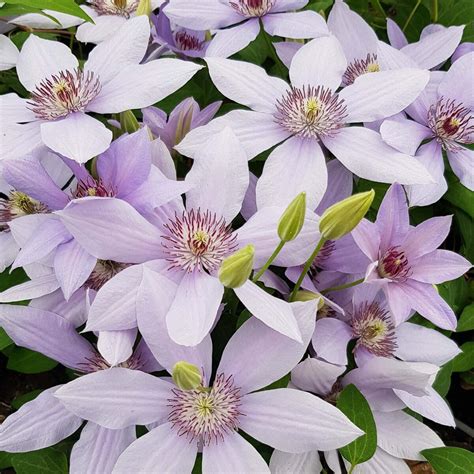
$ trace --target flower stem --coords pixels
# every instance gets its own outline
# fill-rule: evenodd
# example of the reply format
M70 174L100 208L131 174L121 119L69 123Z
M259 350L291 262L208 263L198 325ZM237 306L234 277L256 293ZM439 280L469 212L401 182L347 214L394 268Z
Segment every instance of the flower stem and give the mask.
M402 29L404 31L405 31L412 19L422 0L418 0L411 12L404 25Z
M322 247L326 241L322 236L316 247L309 258L306 262L302 271L290 295L289 301L291 302L295 300L294 299L302 283L305 276L309 270L314 260L317 256Z
M386 14L379 0L375 0L374 3L377 8L380 12L383 18L386 18Z
M433 23L436 23L438 20L438 0L432 0L432 19Z
M269 52L278 69L281 76L286 78L287 74L287 71L285 66L280 59L277 54L272 41L269 34L265 31L262 20L260 18L260 29L266 43Z
M273 262L282 249L285 244L284 240L280 242L272 254L267 261L263 266L252 279L252 280L255 284L259 279L270 266Z
M333 291L336 291L348 288L359 285L365 281L365 278L361 278L361 279L348 283L337 286L331 287L321 291L322 295L323 294Z

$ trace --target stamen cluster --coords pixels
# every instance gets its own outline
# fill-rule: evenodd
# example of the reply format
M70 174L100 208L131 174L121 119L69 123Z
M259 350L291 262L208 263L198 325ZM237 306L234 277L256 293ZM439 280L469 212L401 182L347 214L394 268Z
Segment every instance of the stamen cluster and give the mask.
M187 51L201 51L203 48L204 42L200 40L195 36L183 30L175 32L174 37L176 45L180 50Z
M260 17L268 13L272 9L274 5L276 0L237 0L235 1L230 1L229 4L233 8L239 13L247 17Z
M334 136L344 124L344 119L346 116L346 107L343 100L338 98L338 94L333 92L329 89L322 86L313 87L308 85L301 88L291 87L281 99L277 101L276 107L277 111L274 116L277 123L294 135L305 138L316 138L328 136Z
M46 120L54 120L64 117L73 112L83 112L85 108L99 93L101 89L101 85L99 80L92 71L85 72L79 69L62 71L42 81L30 95L29 107L39 119Z
M435 105L433 103L428 112L428 125L435 135L437 140L445 150L452 151L458 151L463 148L458 144L466 144L473 143L474 139L474 117L470 109L452 99L446 99L442 96Z
M163 236L164 241L163 245L169 255L167 259L171 264L170 268L180 268L188 272L193 272L194 270L211 272L217 269L224 258L237 248L236 240L237 236L226 223L224 218L218 218L216 214L209 211L202 213L199 209L188 211L184 211L181 216L176 215L174 220L170 220L165 226L170 233Z
M344 85L351 85L358 77L367 73L380 72L380 67L377 61L377 55L369 53L365 59L357 60L354 61L349 64L343 76L342 81Z
M88 279L86 280L85 285L86 287L97 291L106 283L112 278L123 270L129 266L129 264L116 262L111 260L98 260Z
M94 0L91 5L98 14L103 15L117 15L122 16L128 19L137 9L139 4L139 0Z
M81 368L79 373L84 374L96 372L102 370L110 369L112 367L99 353L95 353L97 354L93 357L86 359L86 362L79 364ZM129 359L113 367L127 368L133 370L141 370L144 365L142 358L139 353L134 352Z
M379 261L378 268L378 272L381 277L393 280L402 281L406 280L411 275L411 268L404 252L401 248L396 246L388 249Z
M387 311L381 308L377 302L365 302L356 308L352 317L351 321L353 336L357 338L356 347L363 347L371 353L377 356L384 357L389 357L393 355L397 347L395 335L395 328Z
M75 190L72 194L72 196L74 199L86 197L112 197L116 196L117 191L114 187L106 185L100 178L96 179L89 176L86 180L79 181Z
M177 430L179 436L185 436L191 441L196 440L203 445L209 445L224 440L226 434L238 429L239 423L239 417L244 415L240 412L241 398L240 388L235 386L231 375L227 377L223 374L218 374L211 389L201 387L197 389L187 391L173 388L173 398L169 399L169 405L171 409L168 419Z
M26 194L18 191L12 191L10 194L8 199L4 199L0 198L0 232L9 231L8 222L9 222L18 217L33 214L47 213L49 210L46 205L30 197Z

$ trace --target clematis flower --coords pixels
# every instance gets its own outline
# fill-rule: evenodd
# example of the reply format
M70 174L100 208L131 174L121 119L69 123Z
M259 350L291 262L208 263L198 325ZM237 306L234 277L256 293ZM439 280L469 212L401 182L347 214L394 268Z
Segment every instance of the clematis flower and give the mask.
M8 70L16 66L19 54L19 51L15 44L12 42L8 36L2 34L0 37L0 71Z
M375 120L393 115L408 106L423 90L428 80L428 72L415 69L402 69L361 76L355 83L337 93L346 65L346 59L337 39L331 36L314 39L299 50L292 61L290 69L291 86L276 77L268 76L262 68L249 63L219 58L207 58L211 78L218 89L229 98L252 109L232 111L203 127L192 130L176 148L182 154L192 157L197 147L222 126L230 126L242 143L250 159L268 148L283 142L273 150L265 162L263 172L257 184L259 206L280 204L286 206L299 192L306 191L308 207L315 209L327 188L327 168L321 144L331 151L342 164L355 174L366 179L382 182L400 181L407 184L432 182L424 167L411 157L394 150L385 144L377 132L358 126L346 126L352 123Z
M74 381L55 394L64 405L75 413L103 426L119 428L134 424L155 424L154 428L127 449L119 459L114 469L116 473L127 472L132 468L141 471L177 472L188 473L192 471L198 451L202 449L204 473L228 471L249 472L269 472L267 465L258 452L237 432L238 428L265 444L292 452L301 452L313 449L334 449L347 443L363 433L333 406L306 393L290 389L280 389L256 392L284 375L302 356L314 326L312 315L315 309L314 303L292 303L303 337L303 345L272 331L255 318L245 322L228 342L211 383L209 372L202 375L203 388L185 391L162 379L125 369L91 374ZM211 367L211 344L198 349L193 349L193 363L199 367ZM167 369L181 359L182 353L163 341ZM214 406L214 410L202 410L203 405ZM159 299L154 298L146 303L154 301L159 304ZM136 404L139 389L140 404Z
M143 123L148 126L153 135L160 138L166 145L170 151L183 139L190 130L205 125L214 117L222 103L221 101L217 101L210 104L201 111L199 105L192 97L185 99L176 106L167 118L166 113L157 107L148 107L142 110L143 116Z
M474 51L474 42L463 42L457 47L451 58L451 62L453 63L458 59L466 54L467 54Z
M153 24L152 35L153 42L161 46L163 51L169 50L178 55L187 56L191 58L200 58L204 56L211 41L206 38L206 32L193 30L186 28L177 26L173 26L161 7L159 14L150 16Z
M40 352L73 370L79 375L94 373L98 371L109 371L113 374L117 367L126 367L132 371L157 371L161 369L143 340L139 343L135 351L132 350L137 331L116 331L99 334L97 349L84 338L78 335L73 325L58 314L30 307L2 305L0 325L18 345ZM54 445L77 431L83 423L83 419L64 407L54 395L65 384L53 387L42 392L38 397L22 406L19 410L8 417L0 426L0 450L8 452L28 452ZM70 468L72 472L85 472L98 469L102 472L111 472L118 457L136 438L134 425L112 431L88 421L82 430L79 440L74 444L71 455Z
M126 22L110 39L93 49L82 70L78 66L78 61L64 44L30 35L20 53L17 64L17 71L20 81L31 94L29 99L23 99L12 93L0 97L4 118L2 125L4 136L3 159L21 157L43 143L56 152L82 163L106 150L111 142L112 133L99 121L85 112L116 113L130 109L146 107L162 99L186 83L202 66L173 59L162 59L139 65L147 49L150 31L148 18L142 15Z
M327 27L322 17L314 11L307 11L295 12L291 11L305 6L309 0L201 0L198 5L192 0L174 0L164 7L164 12L171 21L186 28L203 31L208 30L218 30L207 50L206 56L229 57L244 48L257 37L260 30L260 22L265 31L270 35L297 39L312 38L327 35Z
M415 227L410 226L408 208L403 188L398 184L394 184L389 189L380 207L375 224L364 219L352 233L357 244L372 262L367 268L366 281L381 286L386 296L396 325L406 321L412 308L435 325L444 329L455 330L457 322L454 312L438 293L434 285L457 278L469 270L471 266L467 260L454 252L437 249L449 232L451 221L451 216L431 218Z
M3 174L6 180L15 190L14 198L6 203L6 220L20 206L24 216L17 217L8 224L17 244L21 249L13 264L13 268L29 265L38 262L52 269L58 284L68 300L81 285L97 290L114 275L126 267L128 262L99 261L82 247L72 236L54 212L62 209L70 202L79 199L102 199L113 196L128 202L145 215L153 212L154 208L177 197L188 188L186 184L167 179L151 162L152 156L152 146L145 128L133 134L124 136L113 142L109 150L97 158L97 177L91 176L87 170L74 162L69 163L73 170L77 181L69 192L65 192L53 181L40 162L34 159L10 160L3 161ZM53 291L57 289L49 280L45 283L45 291ZM23 200L18 203L18 195ZM40 290L36 284L36 291Z
M428 69L434 69L438 67L453 55L459 44L463 35L464 25L447 27L437 24L431 24L425 27L421 32L419 41L414 43L409 44L404 33L398 25L391 19L387 17L387 32L389 41L392 46L400 50L409 57L421 67Z
M353 472L362 474L368 472L388 472L409 474L411 471L404 460L424 460L420 452L425 449L444 446L443 442L435 432L415 418L398 409L392 409L388 411L376 410L372 407L377 433L377 448L373 457L368 461L356 466ZM291 383L298 388L317 395L333 404L342 388L341 379L344 368L315 358L307 358L295 367L291 373ZM315 451L294 454L275 450L270 461L271 472L276 474L291 471L296 465L301 472L322 473L322 466L319 453ZM323 453L327 465L336 473L342 472L339 455L336 450L330 450ZM343 460L348 470L350 466Z
M438 201L447 189L444 173L443 151L445 151L452 169L463 185L474 191L474 151L465 146L474 143L474 133L473 96L470 90L473 78L474 51L463 56L453 63L448 72L434 72L427 88L414 103L407 108L407 112L414 120L400 118L395 120L389 119L383 122L380 129L383 140L395 148L410 153L418 148L417 159L426 166L436 181L437 185L409 186L407 190L411 205L426 205ZM425 139L429 141L420 146Z
M130 263L154 262L157 272L170 277L175 283L175 288L170 290L173 300L167 312L167 327L171 337L178 343L189 346L197 345L209 332L216 318L225 288L217 277L217 271L224 258L239 248L252 243L255 247L255 267L262 266L278 245L277 223L284 209L276 206L263 209L234 233L230 223L239 212L249 181L247 158L244 151L230 129L225 129L214 137L197 153L195 162L186 179L191 188L186 193L186 207L179 200L157 209L153 224L146 220L131 206L116 199L74 201L57 214L76 240L90 253L98 258ZM249 280L245 285L235 290L238 296L251 313L274 329L300 341L300 336L289 303L272 297ZM309 215L298 238L284 248L275 263L280 266L295 261L299 264L305 261L318 239L317 218ZM109 283L111 302L117 292L115 284L121 289L127 286L125 278L130 277L128 285L132 290L134 301L138 296L137 286L142 280L141 269L133 268L122 274L122 278ZM118 318L123 324L123 318L129 323L131 317L120 310L112 313L105 308L106 319ZM105 285L102 292L107 301ZM267 312L270 304L273 311ZM128 222L135 222L131 228ZM88 329L98 329L91 325Z
M122 26L129 20L136 17L136 12L141 0L88 0L87 4L80 7L93 19L93 23L89 22L84 22L77 28L76 35L76 40L86 43L93 43L98 44L112 36ZM150 2L152 11L161 6L165 0L152 0Z

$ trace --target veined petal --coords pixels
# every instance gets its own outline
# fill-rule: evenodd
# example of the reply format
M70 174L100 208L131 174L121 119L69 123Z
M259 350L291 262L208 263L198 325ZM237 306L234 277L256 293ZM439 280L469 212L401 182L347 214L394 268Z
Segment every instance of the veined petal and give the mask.
M262 19L263 24L265 29L270 35L296 39L316 38L316 37L328 35L329 33L327 26L322 16L314 11L310 11L274 13L265 15Z

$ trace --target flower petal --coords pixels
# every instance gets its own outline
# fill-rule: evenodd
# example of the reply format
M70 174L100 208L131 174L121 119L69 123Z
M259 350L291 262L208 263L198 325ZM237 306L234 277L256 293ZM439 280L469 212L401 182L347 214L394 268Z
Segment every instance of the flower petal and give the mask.
M469 84L472 84L474 72L474 52L470 52L454 62L446 73L438 88L438 94L443 97L450 98L462 103L464 107L474 108L474 96L469 89Z
M431 130L415 121L406 119L389 119L384 120L380 128L380 132L383 139L386 143L400 151L409 155L414 155L422 141L430 137L432 134Z
M449 162L453 171L460 180L461 183L471 191L474 191L474 173L473 169L474 165L474 151L466 148L463 148L454 152L450 151L447 153Z
M137 334L137 328L114 331L101 331L98 336L97 347L101 355L107 362L112 367L116 366L128 360L133 355L133 348Z
M319 474L322 470L322 465L320 459L319 451L309 451L305 453L287 453L278 450L274 450L270 460L270 469L272 474L288 474L294 472L301 474Z
M323 17L314 11L310 11L292 12L274 13L266 15L262 18L263 25L266 32L273 36L278 36L286 38L299 39L313 38L328 35L329 31Z
M2 120L6 123L14 122L19 123L36 121L36 116L28 107L28 99L21 98L15 93L9 93L0 96L0 108L2 111ZM0 38L4 35L0 35Z
M94 23L86 22L77 27L76 34L76 38L79 42L98 44L104 41L117 32L122 25L127 21L125 17L117 15L99 15L94 17Z
M390 18L387 18L387 32L390 44L396 49L400 49L408 44L406 37L402 30L395 21Z
M0 37L0 71L8 70L15 67L19 55L19 51L15 44L11 41L9 37L2 34Z
M261 442L285 452L300 453L315 450L325 450L339 448L349 443L364 433L353 424L349 420L344 414L335 407L313 395L295 389L276 389L246 395L243 400L241 410L247 415L241 419L240 424L242 430Z
M317 357L321 358L331 363L339 365L347 365L347 346L349 342L353 337L351 328L346 323L335 318L324 318L316 322L315 332L312 339L312 345L316 353Z

